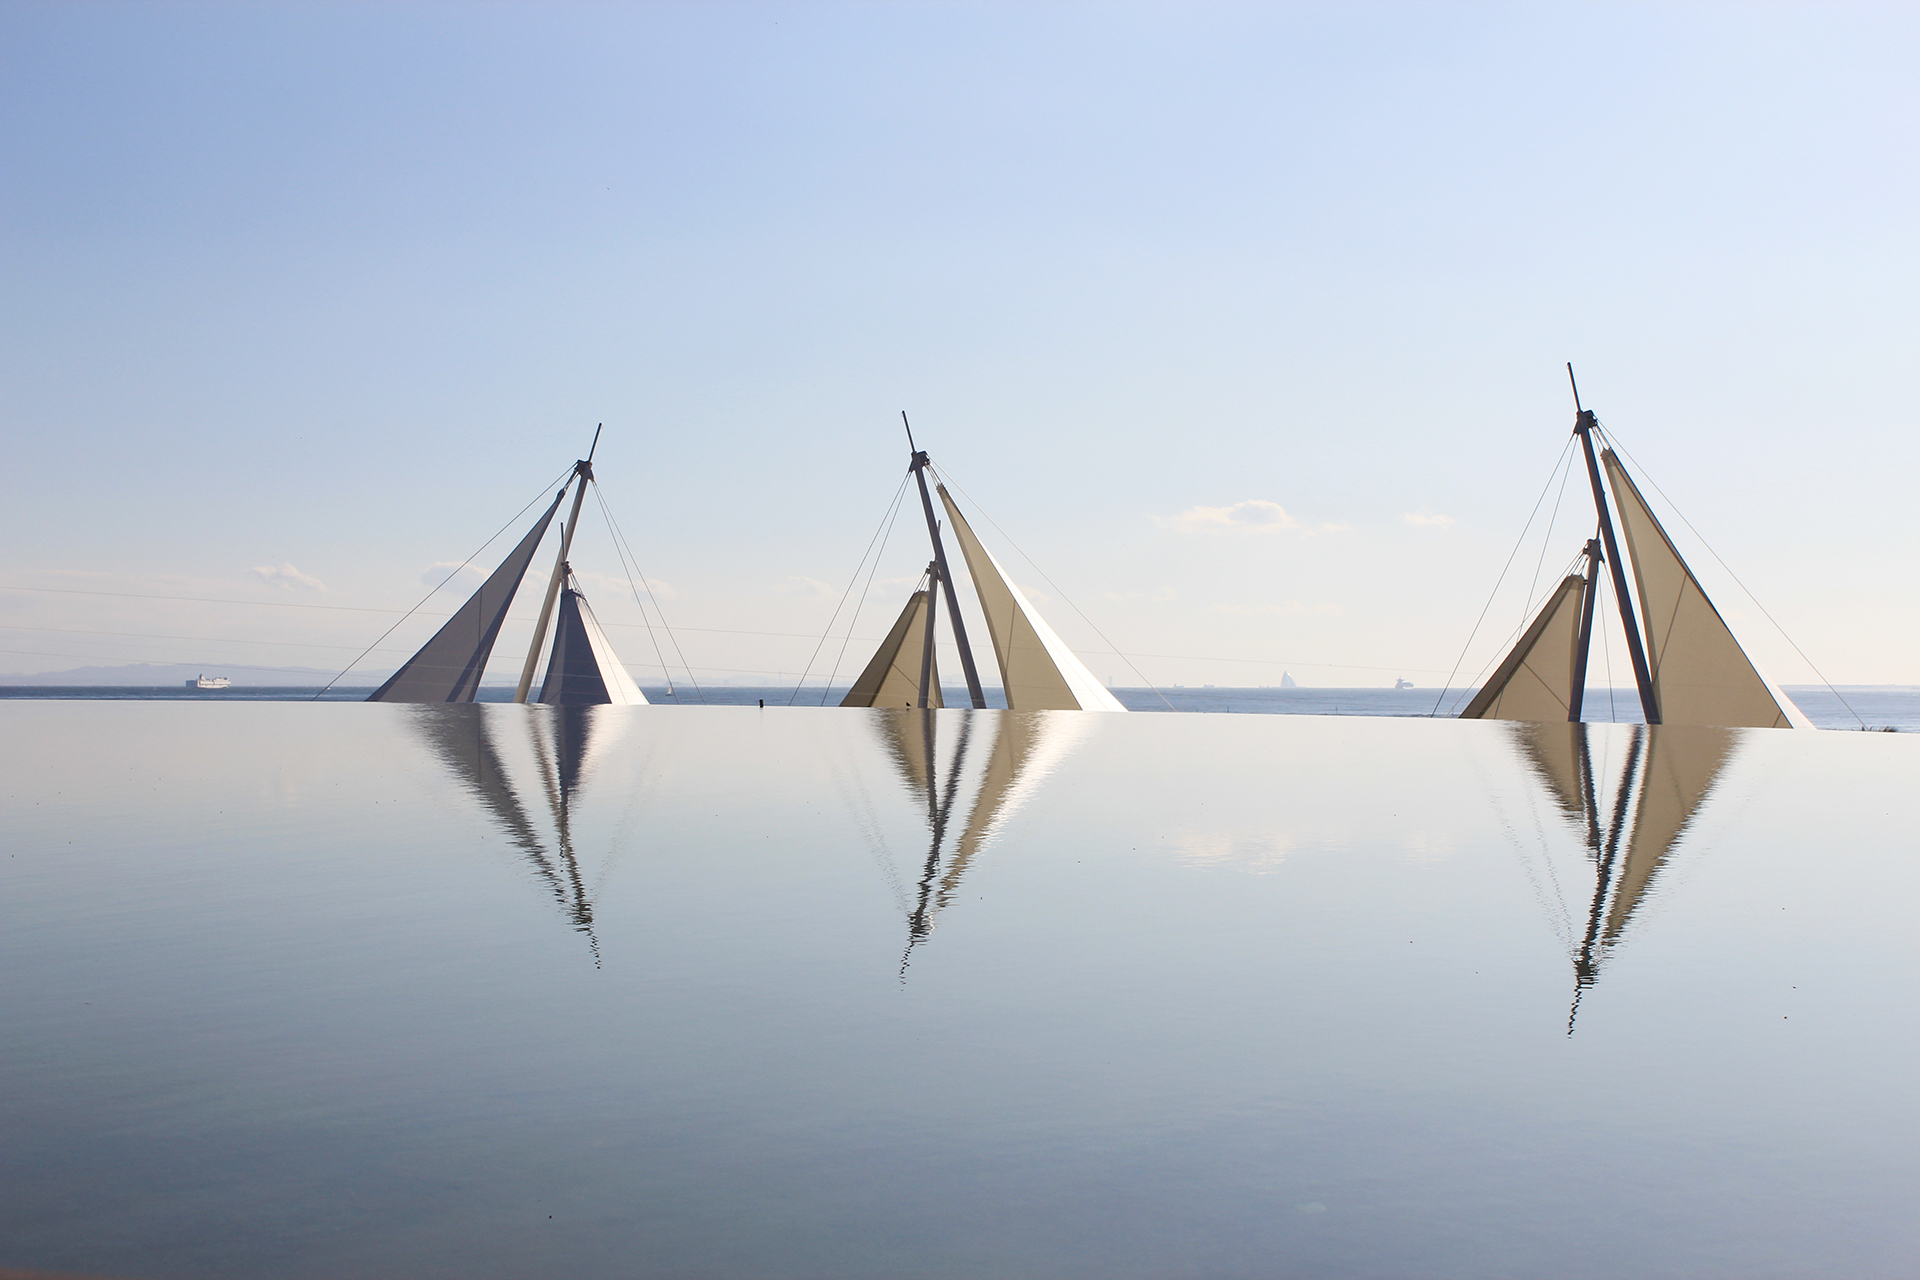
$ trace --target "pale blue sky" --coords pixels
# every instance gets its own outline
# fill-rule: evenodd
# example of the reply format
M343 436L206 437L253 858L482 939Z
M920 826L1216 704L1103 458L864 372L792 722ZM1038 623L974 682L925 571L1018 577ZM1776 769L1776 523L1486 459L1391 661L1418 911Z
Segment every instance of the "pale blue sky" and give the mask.
M896 414L909 409L925 446L1124 650L1275 663L1137 660L1150 679L1179 682L1432 683L1452 664L1571 426L1562 361L1576 362L1587 401L1833 680L1918 682L1914 438L1920 18L1904 6L1262 5L6 5L0 8L0 280L6 325L0 359L0 584L385 608L410 606L430 565L464 557L607 425L598 467L607 496L658 580L696 669L796 671L810 643L725 631L818 632L865 546L905 462ZM0 591L0 671L140 660L335 666L386 626L383 614ZM1770 675L1812 677L1704 553L1695 568ZM1279 504L1297 527L1240 533L1179 515L1251 501ZM1103 647L990 530L982 529L1070 642ZM1546 573L1576 551L1588 520L1570 488ZM925 535L902 521L881 579L917 573ZM589 530L574 561L589 574L620 571ZM879 635L906 585L892 581L859 630ZM635 616L605 583L592 596L610 624ZM644 680L644 633L613 632ZM289 564L324 590L255 574Z

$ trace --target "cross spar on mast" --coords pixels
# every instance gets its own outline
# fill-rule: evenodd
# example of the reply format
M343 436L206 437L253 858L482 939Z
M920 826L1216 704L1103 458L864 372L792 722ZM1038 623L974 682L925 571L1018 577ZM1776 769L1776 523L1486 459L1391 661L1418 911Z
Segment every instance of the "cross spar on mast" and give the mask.
M972 705L977 709L985 709L986 704L947 562L938 522L935 517L923 471L930 461L927 454L915 447L906 412L902 411L902 420L907 432L912 453L911 470L916 480L933 547L939 582L948 604L950 623L954 633ZM933 620L930 610L928 621L928 644L930 648Z
M598 424L587 458L576 462L573 475L569 482L577 485L558 555L513 701L522 704L527 703L541 648L545 640L559 592L564 580L571 542L578 525L586 487L593 478L591 462L603 424Z

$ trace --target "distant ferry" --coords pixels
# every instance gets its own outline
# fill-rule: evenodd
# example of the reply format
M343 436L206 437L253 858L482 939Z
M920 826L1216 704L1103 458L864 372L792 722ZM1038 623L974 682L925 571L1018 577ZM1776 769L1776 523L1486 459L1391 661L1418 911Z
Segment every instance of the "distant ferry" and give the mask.
M1413 683L1403 678L1397 678L1393 687L1397 690L1406 690L1415 688Z
M231 682L229 678L221 676L209 677L200 674L195 679L184 682L186 687L204 690L216 690L230 688Z

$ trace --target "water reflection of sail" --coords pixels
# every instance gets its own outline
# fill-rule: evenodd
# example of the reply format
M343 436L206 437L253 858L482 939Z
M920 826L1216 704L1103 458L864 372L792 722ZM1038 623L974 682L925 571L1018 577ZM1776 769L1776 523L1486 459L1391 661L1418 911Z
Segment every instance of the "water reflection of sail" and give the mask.
M1686 832L1733 753L1736 735L1730 730L1692 727L1633 727L1616 786L1605 796L1594 766L1588 725L1573 723L1514 723L1510 729L1523 757L1566 821L1577 829L1595 873L1595 886L1586 921L1571 956L1576 978L1575 1013L1582 993L1596 981L1600 970Z
M598 943L593 932L593 908L573 849L570 808L589 776L590 762L602 753L622 722L594 706L564 706L521 713L477 704L426 705L416 707L411 721L445 768L478 800L489 817L524 855L538 878L548 885L566 917L578 932L585 933L598 963ZM524 725L552 816L551 849L515 787L494 734L507 729L510 719Z
M877 710L873 724L909 791L924 808L931 842L916 896L908 915L908 953L932 931L935 916L951 901L974 856L1000 833L1006 822L1069 751L1087 728L1084 718L1061 713L989 711L952 716L917 710ZM973 781L971 802L961 809L973 737L990 723L993 739L986 761ZM943 757L938 732L943 724L953 729L951 752ZM961 811L966 821L956 840L948 840Z

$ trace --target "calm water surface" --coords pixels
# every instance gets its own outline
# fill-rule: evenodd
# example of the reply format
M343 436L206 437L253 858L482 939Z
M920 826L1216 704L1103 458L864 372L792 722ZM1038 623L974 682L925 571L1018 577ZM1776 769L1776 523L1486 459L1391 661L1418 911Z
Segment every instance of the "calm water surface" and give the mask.
M1919 1253L1914 929L1920 743L1905 735L1501 725L1384 718L968 712L8 701L0 706L0 1265L149 1277L586 1276L1899 1276Z

